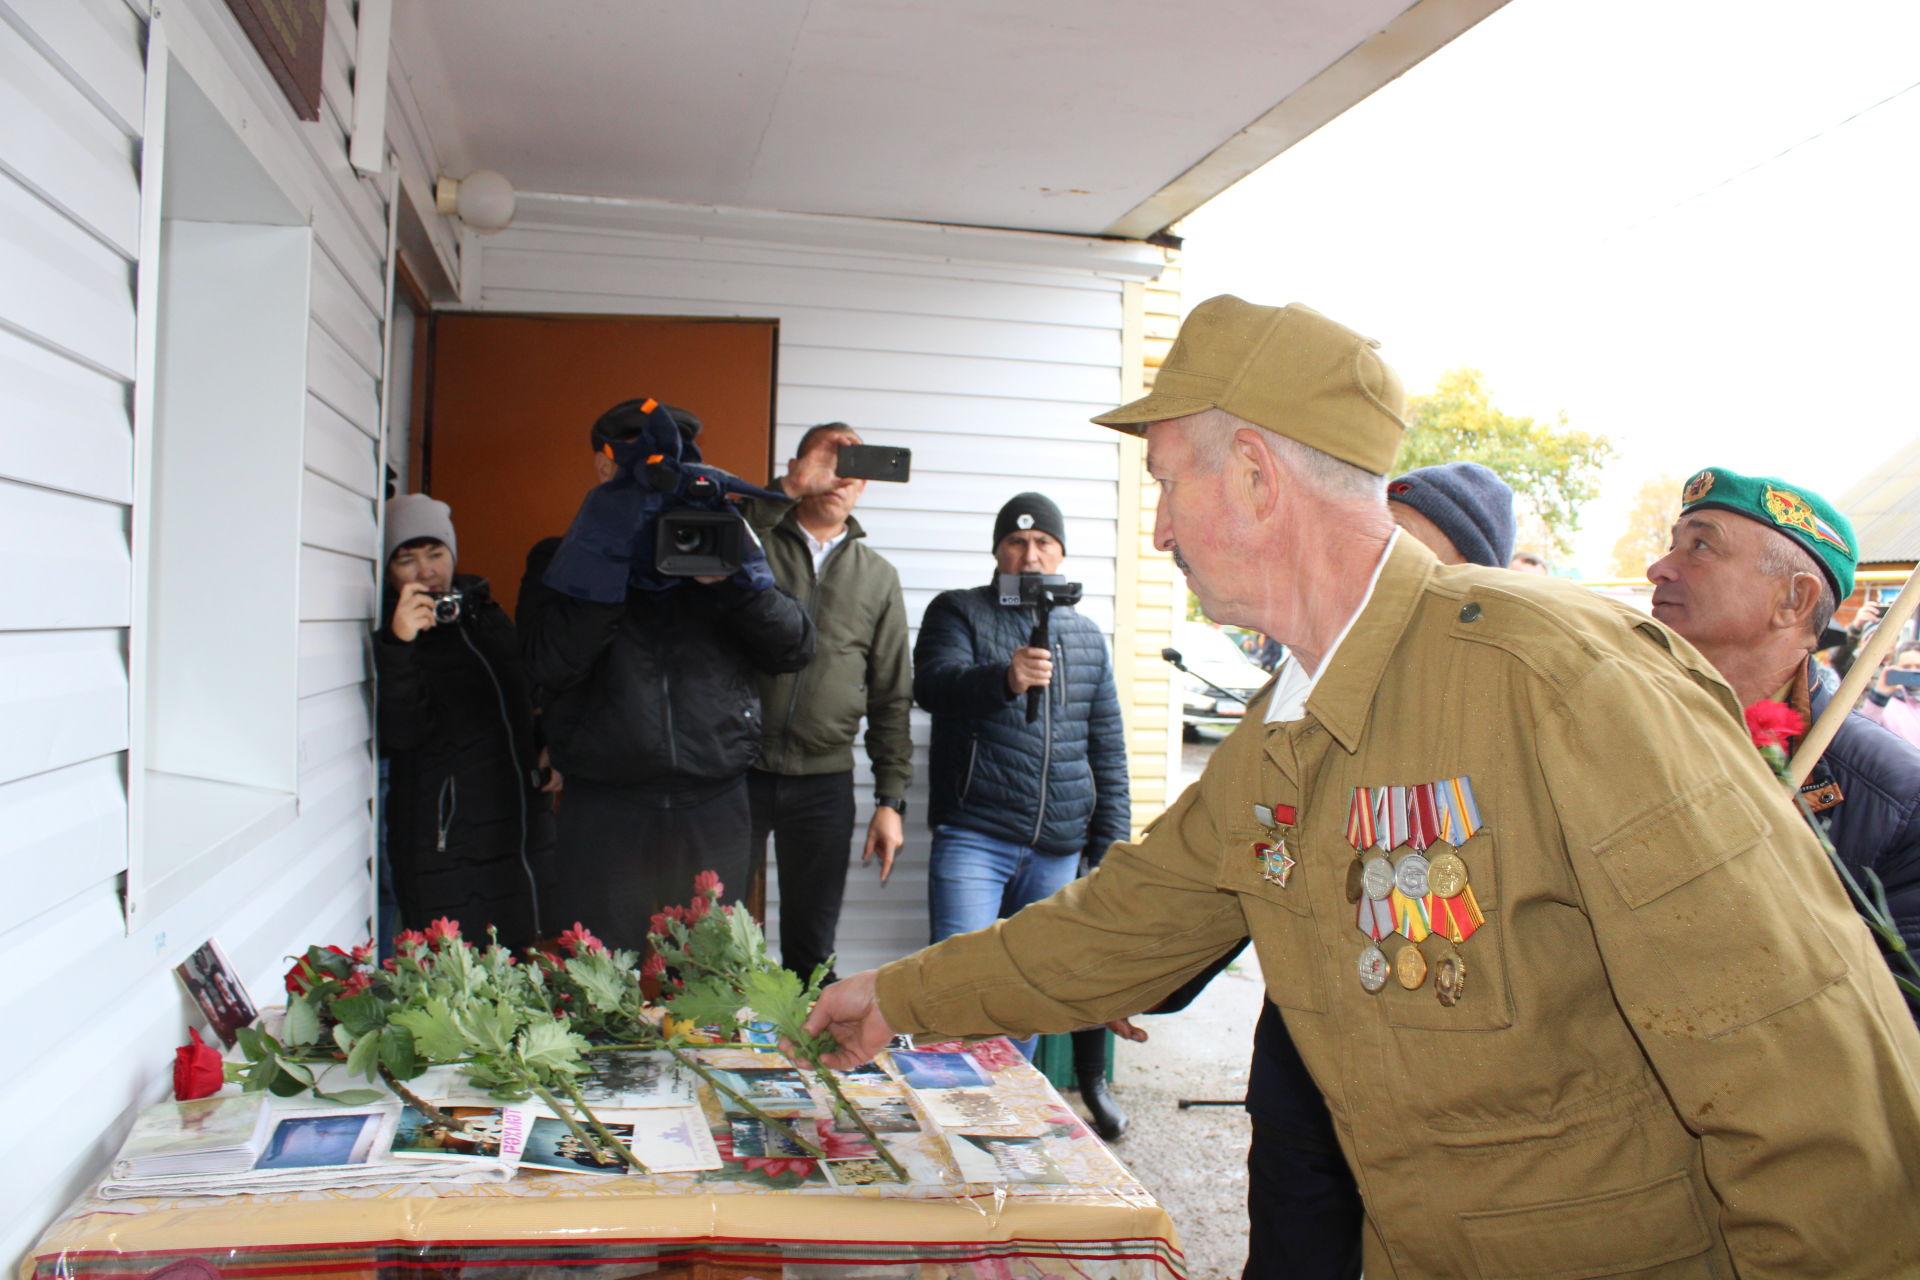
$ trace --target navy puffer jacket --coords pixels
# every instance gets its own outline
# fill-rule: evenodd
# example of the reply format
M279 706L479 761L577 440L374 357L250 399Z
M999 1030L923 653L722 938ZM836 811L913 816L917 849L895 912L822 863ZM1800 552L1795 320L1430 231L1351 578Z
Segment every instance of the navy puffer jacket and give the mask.
M1034 609L1000 607L994 586L942 592L927 608L914 650L914 696L934 718L930 763L930 825L951 824L1053 855L1085 854L1096 864L1111 843L1129 836L1130 810L1124 734L1108 647L1096 624L1071 608L1054 608L1050 624L1055 674L1037 720L1026 722L1027 698L1009 693L1005 676L1014 650L1026 645L1036 619Z
M1881 881L1894 922L1911 952L1920 951L1920 749L1856 712L1850 713L1810 776L1809 790L1829 780L1838 784L1843 799L1821 815L1836 851L1866 891L1872 892L1862 871L1870 868ZM1830 695L1812 679L1810 705L1816 719L1825 707ZM1920 1000L1908 996L1909 1008L1920 1021Z

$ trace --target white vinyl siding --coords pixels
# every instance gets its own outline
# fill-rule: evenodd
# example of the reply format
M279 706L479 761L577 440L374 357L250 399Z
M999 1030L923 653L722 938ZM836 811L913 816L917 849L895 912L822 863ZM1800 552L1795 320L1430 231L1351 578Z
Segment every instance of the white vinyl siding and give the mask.
M348 0L329 0L325 101L319 123L298 123L221 0L174 0L163 17L176 49L213 102L244 115L257 154L315 228L304 421L278 425L301 434L304 461L299 558L299 817L182 900L128 934L118 883L128 864L127 768L134 477L135 282L141 249L139 155L145 99L145 5L124 0L0 0L0 725L0 965L27 979L0 987L0 1024L19 1047L0 1068L0 1089L34 1102L19 1112L0 1149L10 1192L0 1210L0 1258L9 1268L118 1147L133 1109L167 1092L173 1050L197 1017L170 970L205 937L218 936L258 1003L274 1003L285 956L314 941L350 943L367 937L373 768L366 640L375 598L377 455L387 212L384 183L355 177L344 158L354 26ZM235 607L246 606L247 530L234 530Z
M850 249L826 218L765 221L765 240L536 226L541 210L523 206L519 226L479 241L468 269L478 280L477 309L513 312L776 318L779 322L776 453L782 467L805 428L821 421L847 420L871 443L908 446L914 453L910 485L869 484L857 512L872 545L898 568L913 629L935 593L988 581L993 517L1004 500L1025 489L1046 492L1068 518L1066 575L1085 584L1083 610L1111 636L1114 624L1120 451L1117 436L1086 421L1119 401L1123 277L1088 266L1039 265L1047 237L983 236L967 241L970 257L938 229L893 225L887 236L894 244L924 235L924 253ZM915 769L905 849L886 888L871 867L853 866L839 932L839 972L848 973L898 957L927 942L927 716L914 711ZM856 746L856 857L871 810L872 781L863 750ZM781 237L836 243L812 248L773 243Z

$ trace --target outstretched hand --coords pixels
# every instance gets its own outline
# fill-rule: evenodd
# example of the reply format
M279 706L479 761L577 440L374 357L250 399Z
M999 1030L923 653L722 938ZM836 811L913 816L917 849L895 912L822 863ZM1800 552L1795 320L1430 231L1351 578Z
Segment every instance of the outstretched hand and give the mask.
M874 992L876 971L869 970L835 983L825 989L802 1028L811 1037L825 1032L831 1034L841 1047L838 1051L823 1055L817 1065L837 1070L848 1070L873 1060L895 1034L878 1007ZM784 1042L781 1048L791 1056L796 1050Z

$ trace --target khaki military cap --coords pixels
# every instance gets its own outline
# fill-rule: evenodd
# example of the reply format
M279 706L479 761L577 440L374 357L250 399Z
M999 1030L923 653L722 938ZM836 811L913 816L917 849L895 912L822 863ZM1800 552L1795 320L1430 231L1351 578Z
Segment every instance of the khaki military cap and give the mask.
M1091 420L1140 435L1150 423L1217 408L1378 475L1391 472L1404 430L1405 393L1398 377L1376 354L1377 343L1298 303L1279 308L1251 304L1233 295L1220 295L1196 305L1183 324L1149 395Z

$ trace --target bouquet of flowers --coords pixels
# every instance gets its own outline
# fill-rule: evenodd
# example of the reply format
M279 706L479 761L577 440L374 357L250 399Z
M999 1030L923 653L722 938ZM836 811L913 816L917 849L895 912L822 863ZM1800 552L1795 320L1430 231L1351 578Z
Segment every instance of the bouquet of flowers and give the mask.
M718 906L722 885L713 872L702 872L691 903L656 915L646 963L631 951L610 949L578 923L560 935L558 949L521 960L491 937L485 947L469 942L451 919L398 935L395 957L377 964L370 946L311 946L286 974L287 1012L278 1037L257 1026L239 1032L244 1061L227 1064L226 1078L285 1097L306 1092L356 1106L384 1096L376 1089L323 1090L319 1068L334 1064L389 1089L438 1125L461 1127L406 1086L432 1066L456 1066L478 1086L507 1101L538 1097L586 1150L615 1156L642 1173L643 1164L590 1112L576 1085L589 1049L606 1046L667 1050L735 1103L817 1155L817 1146L736 1094L686 1051L698 1027L712 1027L730 1039L747 1019L771 1022L800 1055L814 1060L837 1047L830 1037L807 1037L802 1028L827 966L804 983L768 958L763 934L743 904ZM644 979L657 979L667 996L664 1009L646 1000ZM833 1074L816 1068L825 1088L845 1103Z

